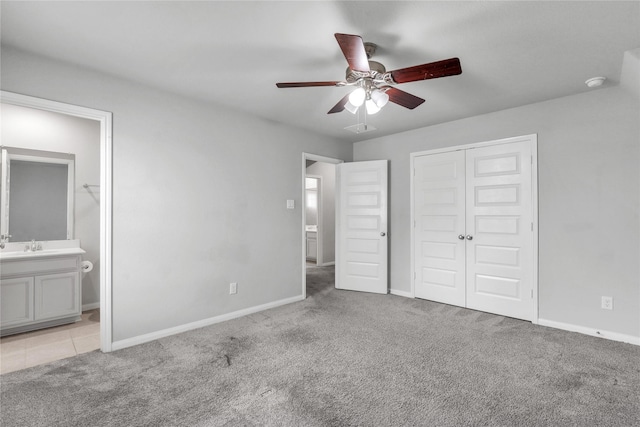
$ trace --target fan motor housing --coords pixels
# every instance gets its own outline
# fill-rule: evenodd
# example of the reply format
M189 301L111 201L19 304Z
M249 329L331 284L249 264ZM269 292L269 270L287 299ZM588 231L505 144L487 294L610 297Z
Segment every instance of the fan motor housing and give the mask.
M383 74L387 71L384 65L376 61L368 61L371 72L371 76L375 76L377 74ZM347 82L352 83L356 81L362 77L362 72L354 72L351 68L347 67L346 72L346 78L345 78Z

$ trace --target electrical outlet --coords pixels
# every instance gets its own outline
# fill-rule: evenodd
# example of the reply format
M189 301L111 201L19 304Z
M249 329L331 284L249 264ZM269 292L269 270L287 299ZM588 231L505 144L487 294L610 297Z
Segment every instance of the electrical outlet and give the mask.
M602 309L613 310L613 297L611 297L603 296L602 299L601 303L601 307Z
M230 282L229 293L230 295L237 294L237 283L235 282L231 283Z

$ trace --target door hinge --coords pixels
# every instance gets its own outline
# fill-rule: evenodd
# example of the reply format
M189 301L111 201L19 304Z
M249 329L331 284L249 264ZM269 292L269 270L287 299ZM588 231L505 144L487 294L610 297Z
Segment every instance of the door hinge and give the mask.
M534 298L533 289L532 288L530 293L531 295L532 300Z

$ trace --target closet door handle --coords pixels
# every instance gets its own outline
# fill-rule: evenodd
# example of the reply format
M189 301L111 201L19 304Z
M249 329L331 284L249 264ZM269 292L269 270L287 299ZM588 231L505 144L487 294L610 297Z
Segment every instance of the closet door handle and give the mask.
M465 236L461 234L462 235L458 235L458 239L463 240L465 239Z
M473 238L473 236L469 235L467 235L466 238L468 240L472 240Z

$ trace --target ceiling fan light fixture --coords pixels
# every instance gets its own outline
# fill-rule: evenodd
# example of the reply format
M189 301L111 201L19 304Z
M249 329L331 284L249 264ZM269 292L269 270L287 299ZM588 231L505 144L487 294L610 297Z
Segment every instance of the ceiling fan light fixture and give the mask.
M361 87L359 87L353 91L349 96L349 101L353 106L357 107L361 106L364 102L365 101L366 93L365 89Z
M368 114L370 115L375 114L380 111L380 107L371 99L368 99L365 104L367 113Z
M389 95L382 91L377 89L373 89L371 93L371 99L379 109L380 109L386 105L389 100Z

